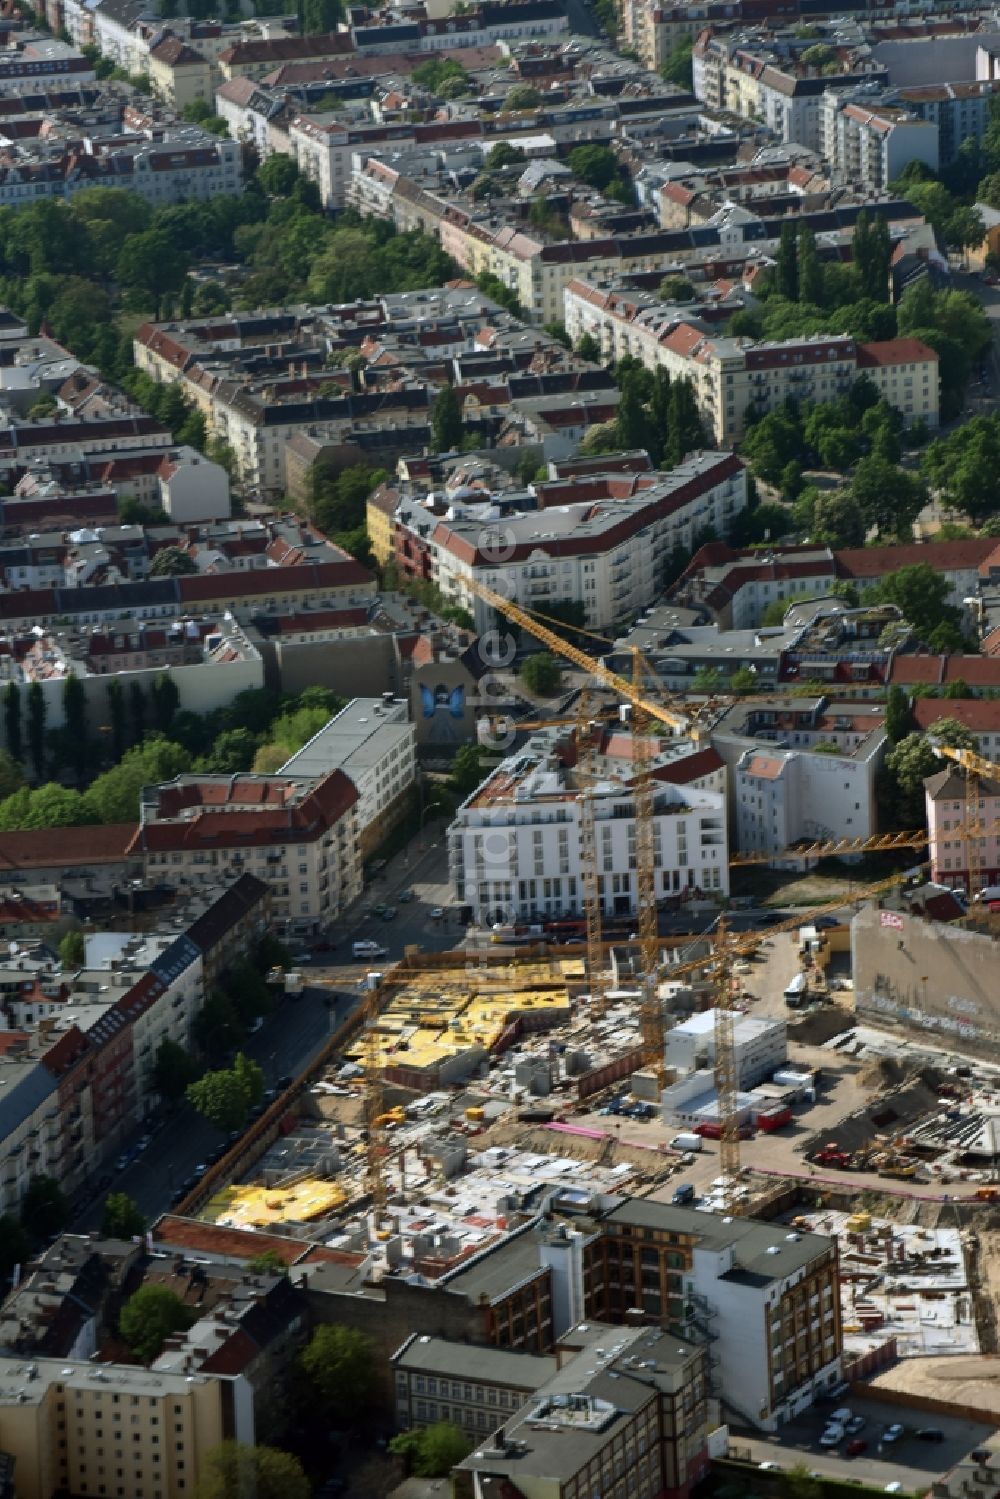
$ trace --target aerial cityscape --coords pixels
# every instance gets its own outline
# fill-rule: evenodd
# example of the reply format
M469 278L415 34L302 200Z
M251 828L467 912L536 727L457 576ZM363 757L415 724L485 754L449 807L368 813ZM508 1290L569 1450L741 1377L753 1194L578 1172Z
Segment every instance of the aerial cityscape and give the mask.
M1000 1470L1000 8L970 0L296 0L4 0L0 39L0 1499L851 1499L996 1499Z

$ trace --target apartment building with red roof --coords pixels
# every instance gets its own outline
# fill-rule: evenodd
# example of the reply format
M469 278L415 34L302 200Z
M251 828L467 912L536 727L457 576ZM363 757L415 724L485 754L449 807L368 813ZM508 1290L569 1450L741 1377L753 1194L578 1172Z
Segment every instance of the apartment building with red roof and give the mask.
M128 852L143 860L148 875L203 885L249 872L268 882L272 890L275 922L306 931L333 920L361 893L362 875L357 786L339 769L323 775L187 775L144 791L139 824Z

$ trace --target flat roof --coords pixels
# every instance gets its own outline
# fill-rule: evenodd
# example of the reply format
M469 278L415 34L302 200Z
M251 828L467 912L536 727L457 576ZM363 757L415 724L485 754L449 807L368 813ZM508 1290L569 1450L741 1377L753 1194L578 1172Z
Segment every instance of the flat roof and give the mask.
M482 1381L528 1390L535 1390L550 1380L557 1372L557 1359L553 1356L469 1344L418 1334L392 1360L398 1368L440 1371L452 1377L475 1378Z
M825 1235L793 1231L784 1226L749 1220L725 1217L647 1199L629 1198L605 1214L605 1222L670 1232L693 1238L700 1247L716 1252L732 1247L733 1251L733 1274L760 1277L766 1282L783 1279L832 1251L834 1241Z
M211 1384L211 1376L174 1374L169 1371L115 1363L96 1365L87 1361L73 1361L62 1359L0 1357L0 1404L38 1404L44 1399L49 1386L54 1382L78 1391L126 1390L130 1393L159 1398L189 1394L192 1386Z
M409 717L407 700L397 699L387 702L380 697L354 699L325 725L281 767L280 774L321 776L337 768L349 775L373 768L383 761L395 746L411 739L414 733ZM393 717L402 711L403 718Z

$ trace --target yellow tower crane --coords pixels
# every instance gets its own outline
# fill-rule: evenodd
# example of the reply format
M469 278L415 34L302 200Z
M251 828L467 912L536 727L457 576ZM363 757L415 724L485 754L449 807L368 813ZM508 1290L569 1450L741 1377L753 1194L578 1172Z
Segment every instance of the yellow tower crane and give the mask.
M738 1093L738 1064L735 1040L735 1015L732 1007L734 998L730 934L723 918L718 925L714 949L714 1078L720 1129L720 1169L725 1183L724 1194L727 1210L733 1211L736 1203L736 1191L740 1170L740 1127Z
M586 924L587 963L591 1002L595 1012L603 1012L606 992L604 965L602 896L597 852L594 795L594 741L595 725L590 719L588 694L584 692L580 694L576 724L576 770L579 787L580 843L582 902Z
M387 1200L387 1187L385 1175L385 1119L382 1071L383 1062L378 1029L380 1009L377 989L372 989L364 1007L363 1036L364 1100L364 1116L367 1135L366 1166L367 1187L373 1203L376 1228L380 1227Z

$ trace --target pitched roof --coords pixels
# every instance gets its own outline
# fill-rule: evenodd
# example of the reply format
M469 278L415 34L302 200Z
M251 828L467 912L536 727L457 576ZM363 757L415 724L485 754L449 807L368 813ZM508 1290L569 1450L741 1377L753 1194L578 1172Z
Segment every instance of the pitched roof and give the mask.
M0 832L0 870L23 870L40 868L85 866L120 862L126 859L137 827L134 823L74 826Z
M988 538L969 539L836 550L834 554L839 575L843 577L863 578L880 577L906 566L926 564L940 572L957 571L975 571L998 547L996 540Z

